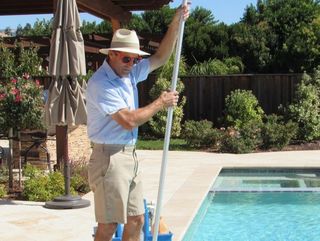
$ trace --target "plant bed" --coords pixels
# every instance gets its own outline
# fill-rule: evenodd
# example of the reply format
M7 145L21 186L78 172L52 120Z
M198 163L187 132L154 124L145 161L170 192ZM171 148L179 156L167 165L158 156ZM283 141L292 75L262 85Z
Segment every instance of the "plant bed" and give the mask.
M15 200L38 201L49 201L56 197L65 195L63 170L50 173L46 171L39 169L29 164L23 169L22 182L22 188L19 187L18 174L14 174L13 187L8 193L9 188L8 185L8 169L3 167L0 170L0 198ZM90 191L88 182L87 169L87 162L84 160L80 160L71 162L71 177L70 194L82 196Z

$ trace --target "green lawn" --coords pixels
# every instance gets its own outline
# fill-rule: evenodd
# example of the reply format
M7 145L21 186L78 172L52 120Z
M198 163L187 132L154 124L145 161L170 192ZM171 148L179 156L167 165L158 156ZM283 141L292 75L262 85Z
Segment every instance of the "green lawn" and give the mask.
M140 150L163 150L164 143L164 139L157 139L153 140L140 138L137 142L137 149ZM187 144L185 140L181 139L170 139L169 151L170 150L193 150Z

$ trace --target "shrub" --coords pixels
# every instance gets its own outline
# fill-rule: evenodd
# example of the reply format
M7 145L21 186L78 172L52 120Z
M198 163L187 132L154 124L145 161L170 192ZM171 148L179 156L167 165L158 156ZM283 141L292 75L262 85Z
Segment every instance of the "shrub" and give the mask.
M199 121L189 120L184 123L183 128L183 136L188 144L191 146L195 147L206 146L214 145L216 144L218 139L219 139L220 133L218 130L213 128L213 124L211 121L203 120Z
M193 75L218 75L235 74L242 73L244 70L244 65L239 57L233 57L229 58L226 58L222 61L218 59L209 59L208 61L200 62L202 63L197 63L191 67L189 73Z
M266 122L262 127L261 133L263 142L262 148L275 148L280 150L284 147L290 143L291 139L293 139L296 135L298 127L296 123L290 121L287 123L285 123L282 117L274 114L273 114L266 117Z
M0 76L2 77L11 78L15 76L21 76L26 73L33 76L39 76L44 74L44 72L41 68L42 59L38 55L39 47L34 46L32 42L28 48L24 48L20 43L15 43L15 48L12 50L4 46L3 42L0 42ZM17 58L16 58L14 53L18 53Z
M310 141L320 138L320 68L319 66L312 77L305 73L304 74L301 83L299 84L295 93L295 97L293 102L288 108L288 112L289 118L298 124L298 138L302 140Z
M1 198L5 197L7 193L6 186L4 184L0 184L0 198Z
M24 172L26 176L26 180L24 182L24 189L22 194L26 200L33 201L47 201L51 200L56 197L64 195L64 177L61 172L55 172L47 174L43 171L30 165ZM72 194L76 194L74 190L71 186L70 191Z
M71 176L71 187L78 192L83 193L88 193L90 190L89 183L88 185L88 180L86 179L78 173L77 173Z
M172 79L172 76L175 62L175 58L174 54L172 54L167 62L162 67L157 70L157 74L158 78L163 78L168 80ZM185 60L186 59L182 56L181 56L179 64L179 75L185 75L187 72L187 68Z
M16 63L17 67L17 73L18 75L22 75L25 73L27 73L32 76L40 76L44 74L44 70L43 72L41 65L42 61L42 58L38 56L39 47L33 45L35 44L31 43L29 47L30 48L25 48L20 44L18 44L19 54L18 62Z
M251 152L257 148L261 143L261 122L256 120L251 120L243 124L241 129L234 127L228 127L224 134L222 135L220 145L220 152L239 153L247 153Z
M251 151L251 149L247 147L243 138L242 137L241 139L240 132L233 128L229 127L228 127L221 139L220 145L220 149L219 150L224 153L247 153Z
M39 129L44 127L43 118L44 111L42 93L42 88L39 83L39 81L34 81L29 79L29 75L25 74L22 78L12 78L8 83L0 84L0 113L1 129L2 127L4 132L12 128L15 130L30 129Z
M262 109L259 105L257 98L253 95L251 91L247 90L238 90L233 91L226 97L225 102L226 107L225 108L225 117L224 121L227 126L233 126L240 130L244 124L252 121L260 126L262 122L262 118L264 113Z
M3 43L1 41L0 43L0 60L1 58L0 65L0 76L9 78L13 76L16 76L15 57L14 53L9 49L5 47Z
M70 166L71 164L71 187L78 192L85 193L89 192L90 190L88 179L88 164L85 159L80 159L82 160L75 161L71 161Z
M224 61L225 64L228 68L228 74L236 74L243 73L244 69L244 65L240 57L231 57L229 58L225 58Z
M41 169L37 168L34 166L28 163L27 164L23 169L22 172L23 176L25 176L25 177L30 179L31 178L37 178L37 177L42 175L43 173L43 171Z
M160 111L155 115L153 116L149 122L148 122L152 131L155 135L159 137L163 137L165 133L166 129L167 117L167 109L165 109ZM181 130L181 123L183 116L183 106L184 106L186 102L186 98L183 96L180 101L176 107L174 107L172 126L171 134L174 138L180 136ZM158 78L156 82L150 91L150 96L154 99L158 98L162 92L169 89L170 87L170 82L166 79L162 78ZM176 90L181 94L184 88L184 84L180 81L178 81Z
M7 167L3 165L0 165L0 183L4 183L8 181L9 172Z
M192 66L190 70L190 74L197 75L223 75L228 74L228 68L221 60L215 59L210 59L207 61L205 61L201 63L198 63Z

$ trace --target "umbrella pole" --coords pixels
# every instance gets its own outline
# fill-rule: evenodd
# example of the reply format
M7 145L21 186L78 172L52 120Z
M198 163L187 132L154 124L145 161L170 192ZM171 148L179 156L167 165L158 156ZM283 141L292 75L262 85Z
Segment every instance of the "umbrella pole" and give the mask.
M70 194L70 162L68 150L68 126L66 125L64 126L56 126L57 133L61 133L61 145L63 150L62 151L62 158L61 158L64 164L64 170L63 168L64 173L65 189L65 196L69 196Z
M166 130L164 142L164 147L163 152L161 169L160 176L159 186L157 199L156 210L154 229L153 236L153 241L158 241L158 233L159 229L160 217L162 203L163 193L167 163L167 158L169 147L173 115L173 107L169 107L167 117ZM182 15L181 17L179 27L179 31L176 49L175 62L172 76L171 91L175 91L176 89L178 75L179 69L179 65L181 53L182 43L183 38L184 26L185 22ZM182 5L187 4L187 0L183 0Z
M52 201L46 202L45 205L46 208L55 209L75 209L80 208L87 207L91 204L89 200L82 199L80 196L76 196L70 195L70 162L68 154L68 128L67 124L62 126L56 126L56 132L62 134L60 135L61 146L63 146L63 154L62 159L64 163L64 169L65 191L65 195L63 196L57 197ZM59 142L58 138L57 142Z

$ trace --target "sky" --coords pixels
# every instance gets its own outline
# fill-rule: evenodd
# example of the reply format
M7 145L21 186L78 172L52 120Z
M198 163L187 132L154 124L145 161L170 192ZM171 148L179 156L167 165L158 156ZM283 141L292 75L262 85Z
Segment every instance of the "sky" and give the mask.
M229 25L230 24L238 22L243 15L245 8L252 3L252 4L256 5L257 0L193 0L191 6L191 10L195 8L196 6L200 6L210 10L215 18L215 20L218 20L219 22L223 22ZM19 24L23 27L29 22L32 26L35 21L44 19L48 20L52 18L54 14L42 14L38 15L27 15L5 16L0 16L0 30L2 30L9 26L12 29L16 29ZM81 20L85 20L91 22L95 21L98 23L102 21L101 19L89 14L85 13L80 13ZM176 7L182 3L182 1L174 0L170 4L171 7Z

